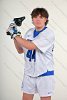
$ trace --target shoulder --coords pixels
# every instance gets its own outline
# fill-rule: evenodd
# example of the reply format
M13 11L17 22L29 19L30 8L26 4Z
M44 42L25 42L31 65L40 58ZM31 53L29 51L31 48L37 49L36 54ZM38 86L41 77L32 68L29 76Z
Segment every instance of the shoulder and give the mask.
M26 32L24 37L29 36L27 35L32 35L35 29L36 28L31 28Z
M31 28L25 33L27 34L34 31L35 29L36 28Z
M53 30L51 30L51 29L47 27L40 35L39 38L42 38L47 40L54 41L55 40L55 36Z
M54 35L54 34L53 30L47 27L45 32L46 32L47 35Z
M55 37L53 30L47 27L45 31L44 29L45 35L45 36L50 37L56 38Z

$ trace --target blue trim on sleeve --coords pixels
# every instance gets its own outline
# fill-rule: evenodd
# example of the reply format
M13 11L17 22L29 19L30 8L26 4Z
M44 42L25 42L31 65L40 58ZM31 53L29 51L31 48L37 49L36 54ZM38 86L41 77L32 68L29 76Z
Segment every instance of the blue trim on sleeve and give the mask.
M54 70L50 71L47 71L47 72L40 75L37 77L46 76L54 75Z

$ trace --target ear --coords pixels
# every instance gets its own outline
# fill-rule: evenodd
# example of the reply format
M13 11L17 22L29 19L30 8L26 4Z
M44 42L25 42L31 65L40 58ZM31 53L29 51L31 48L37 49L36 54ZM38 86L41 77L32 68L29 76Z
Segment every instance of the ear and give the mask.
M34 25L33 18L32 20L32 24Z
M49 18L45 18L45 23L48 19Z

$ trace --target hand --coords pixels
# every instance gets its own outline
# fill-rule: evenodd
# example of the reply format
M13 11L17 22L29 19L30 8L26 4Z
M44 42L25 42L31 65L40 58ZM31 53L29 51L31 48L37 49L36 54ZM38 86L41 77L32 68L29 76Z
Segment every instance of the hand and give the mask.
M9 34L11 37L12 40L15 36L19 35L17 36L21 36L21 33L15 23L11 23L8 28L6 32L8 36Z

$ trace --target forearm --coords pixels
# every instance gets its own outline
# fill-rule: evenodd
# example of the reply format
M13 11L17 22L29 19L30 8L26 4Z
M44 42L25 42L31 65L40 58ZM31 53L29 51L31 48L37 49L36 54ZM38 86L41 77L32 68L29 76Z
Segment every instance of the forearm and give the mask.
M24 51L23 50L16 40L15 38L14 41L15 47L18 52L19 53L23 53Z
M18 36L15 37L16 41L20 44L18 45L25 47L27 49L32 50L37 48L35 44L31 41L29 41L25 39Z

